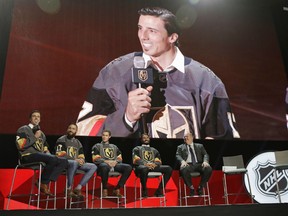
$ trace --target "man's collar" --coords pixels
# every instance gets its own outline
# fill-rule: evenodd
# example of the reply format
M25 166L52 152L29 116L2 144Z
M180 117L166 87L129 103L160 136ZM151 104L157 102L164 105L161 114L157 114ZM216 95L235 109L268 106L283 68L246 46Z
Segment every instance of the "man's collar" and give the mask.
M142 146L146 147L150 147L150 145L148 144L142 144Z
M168 72L174 69L175 68L180 71L180 72L185 73L184 64L184 55L183 55L178 47L176 47L176 55L172 63L168 67L164 69L165 73L167 70ZM143 52L143 57L145 61L145 68L146 68L151 65L152 66L155 68L157 68L153 63L151 59L151 57L144 53Z
M72 136L66 135L67 139L71 140L76 139L75 136Z

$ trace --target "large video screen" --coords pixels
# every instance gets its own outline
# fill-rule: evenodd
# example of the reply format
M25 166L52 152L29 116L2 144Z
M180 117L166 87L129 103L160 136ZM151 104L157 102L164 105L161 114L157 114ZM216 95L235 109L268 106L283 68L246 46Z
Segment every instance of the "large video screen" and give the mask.
M193 131L197 139L215 139L272 140L287 140L285 101L287 81L279 44L271 11L271 1L229 0L95 0L14 0L5 67L1 73L3 77L0 106L0 134L15 134L18 127L29 123L29 113L36 108L41 111L41 127L47 136L64 134L69 122L78 122L78 136L100 136L103 128L110 129L113 137L138 137L140 131L145 131L155 138L182 138L185 132ZM166 62L152 54L152 50L163 49L175 37L168 34L165 36L158 22L147 23L147 19L140 20L138 12L142 7L162 7L171 11L177 18L181 33L177 34L180 44L174 53L177 58L174 62ZM140 105L132 100L133 96L138 98ZM144 82L153 76L150 85ZM143 83L135 81L136 75ZM140 58L140 67L135 61ZM165 62L165 68L160 67Z

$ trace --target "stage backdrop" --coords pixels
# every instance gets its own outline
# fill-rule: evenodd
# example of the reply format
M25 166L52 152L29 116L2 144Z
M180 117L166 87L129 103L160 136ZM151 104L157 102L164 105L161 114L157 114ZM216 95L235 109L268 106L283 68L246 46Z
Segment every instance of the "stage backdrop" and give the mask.
M0 68L3 81L0 105L0 134L14 134L19 126L28 123L28 115L32 109L39 109L42 113L42 121L41 126L47 135L59 135L64 133L68 123L76 120L89 90L102 67L115 58L133 51L141 51L137 36L138 10L144 6L163 6L176 13L184 7L187 14L192 14L181 38L181 50L184 55L191 57L212 69L222 80L226 87L236 119L241 138L245 140L287 140L287 132L285 114L285 97L287 82L271 9L277 7L274 0L251 1L247 0L203 0L197 1L179 0L175 1L167 0L123 0L119 1L111 0L56 0L52 1L26 0L14 0L10 10L1 11L0 19L11 16L11 25L6 26L0 34L8 34L9 40L6 53L0 58L5 58L5 68Z

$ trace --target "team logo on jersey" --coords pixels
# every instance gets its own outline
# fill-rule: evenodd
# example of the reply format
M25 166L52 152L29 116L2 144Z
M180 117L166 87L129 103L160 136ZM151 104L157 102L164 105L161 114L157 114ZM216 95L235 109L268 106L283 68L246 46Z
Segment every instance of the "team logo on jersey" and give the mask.
M114 159L115 158L114 149L112 148L105 148L104 150L104 154L105 158L110 159Z
M35 149L41 152L45 151L44 150L43 140L40 138L38 139L37 139L33 146L34 146Z
M150 162L154 160L154 155L152 151L146 151L146 149L143 153L143 157L145 161L146 160L148 162Z
M144 81L148 80L148 74L147 70L138 70L138 79L142 81L142 82L146 82Z
M78 157L77 153L77 151L78 153L77 148L70 146L67 148L67 155L72 158L75 159Z
M154 138L183 138L184 134L190 132L190 128L189 125L191 124L191 127L194 127L195 138L199 138L199 135L197 127L197 122L195 114L194 107L192 106L171 106L168 104L161 109L157 111L153 117L151 125L151 136ZM192 123L188 123L188 119L191 119Z
M277 192L276 184L276 180L275 175L274 168L273 168L275 164L270 161L265 162L267 163L258 163L256 167L255 168L254 172L256 172L256 186L259 191L267 196L276 196L276 190ZM278 171L277 169L276 173L280 190L280 194L281 194L285 193L288 189L288 184L287 186L288 178L287 174L284 170L282 171Z

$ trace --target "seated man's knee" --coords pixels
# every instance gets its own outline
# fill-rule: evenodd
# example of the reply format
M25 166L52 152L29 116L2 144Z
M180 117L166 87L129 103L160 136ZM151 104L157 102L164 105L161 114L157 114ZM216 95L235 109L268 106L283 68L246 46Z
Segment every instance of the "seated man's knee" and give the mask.
M94 164L92 164L88 167L95 172L97 171L97 166Z
M128 165L126 169L130 172L132 171L132 166Z
M78 162L74 160L68 160L69 169L70 168L74 168L72 167L77 168L79 166Z
M205 167L203 168L203 172L208 173L212 173L212 167L210 166Z
M110 166L106 165L108 164L102 163L104 164L100 164L98 168L98 171L103 172L109 172L110 170Z

